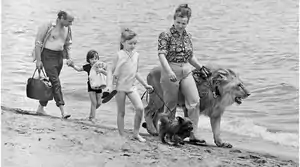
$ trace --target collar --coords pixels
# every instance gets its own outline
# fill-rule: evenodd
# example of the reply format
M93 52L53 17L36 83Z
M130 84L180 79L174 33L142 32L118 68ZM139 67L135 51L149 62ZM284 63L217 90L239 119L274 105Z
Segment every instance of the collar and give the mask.
M214 83L212 78L209 79L207 79L207 81L211 91L212 91L213 97L216 98L220 96L221 96L218 86L213 85L216 83Z
M181 34L180 33L175 27L173 24L172 27L171 26L170 31L173 36L180 37ZM182 34L184 36L188 35L187 34L186 30L184 30Z
M213 97L216 98L220 96L221 96L220 92L217 85L216 87L215 85L215 89L211 92L213 92Z

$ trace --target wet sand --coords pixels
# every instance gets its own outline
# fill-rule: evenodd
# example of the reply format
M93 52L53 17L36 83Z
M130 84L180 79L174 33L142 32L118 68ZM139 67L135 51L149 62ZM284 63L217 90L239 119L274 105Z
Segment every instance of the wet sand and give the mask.
M213 145L203 146L196 146L187 144L177 147L161 144L157 137L153 137L143 133L141 134L148 140L144 144L131 139L132 130L126 130L127 138L119 138L117 128L100 125L97 122L94 124L88 121L76 119L65 120L52 116L37 116L31 111L7 108L2 106L1 116L2 124L2 166L8 166L13 167L22 166L35 167L39 166L48 167L58 166L70 167L95 166L116 167L153 166L158 167L170 166L191 167L200 166L205 167L226 166L230 167L251 166L298 166L298 161L289 160L284 157L277 157L272 155L235 148L230 149L218 148Z

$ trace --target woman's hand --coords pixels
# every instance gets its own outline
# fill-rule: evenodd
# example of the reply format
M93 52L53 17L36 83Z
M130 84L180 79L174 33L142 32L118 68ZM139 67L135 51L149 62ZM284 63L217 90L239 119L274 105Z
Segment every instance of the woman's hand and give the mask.
M153 87L150 85L147 84L143 87L146 87L144 88L148 90L146 91L151 91L149 92L153 91Z
M174 72L172 71L170 72L169 72L168 76L170 80L170 81L175 82L177 81L177 78Z

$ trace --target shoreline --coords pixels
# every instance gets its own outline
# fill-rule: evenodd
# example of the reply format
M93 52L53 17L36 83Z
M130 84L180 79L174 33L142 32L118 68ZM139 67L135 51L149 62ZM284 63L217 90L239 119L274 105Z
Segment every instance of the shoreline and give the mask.
M258 151L250 151L238 145L231 149L219 148L213 145L207 140L208 146L197 146L186 144L180 147L175 147L162 144L157 137L150 136L142 131L141 135L146 138L147 142L143 143L131 140L132 130L126 130L127 135L126 139L119 137L116 128L91 123L88 121L75 119L65 120L52 116L36 116L31 112L9 108L1 106L2 122L2 162L4 166L16 166L20 165L25 166L91 166L95 165L100 166L181 166L195 166L199 165L206 166L260 166L299 166L299 162L295 159L291 160L283 156L276 156Z
M260 139L260 138L245 136L240 135L233 133L224 131L223 133L222 131L222 140L230 143L233 144L233 149L239 149L244 150L250 152L257 152L257 153L269 155L279 157L286 160L292 160L296 162L299 162L299 156L298 158L299 153L298 150L300 149L293 147L289 147L277 144L273 142ZM200 129L201 137L205 139L209 144L214 145L212 134L211 130L204 129ZM280 152L277 151L280 150Z

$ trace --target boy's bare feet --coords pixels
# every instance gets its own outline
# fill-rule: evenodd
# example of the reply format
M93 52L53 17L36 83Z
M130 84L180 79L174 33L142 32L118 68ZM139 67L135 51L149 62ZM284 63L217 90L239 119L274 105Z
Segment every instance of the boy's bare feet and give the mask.
M95 121L97 120L93 117L89 117L88 120L93 123L97 122Z
M44 106L40 105L39 104L36 114L39 115L47 115L47 114L44 109Z
M68 115L66 111L65 113L64 107L65 106L61 105L59 107L61 111L62 119L67 119L71 117L71 116L69 113Z

